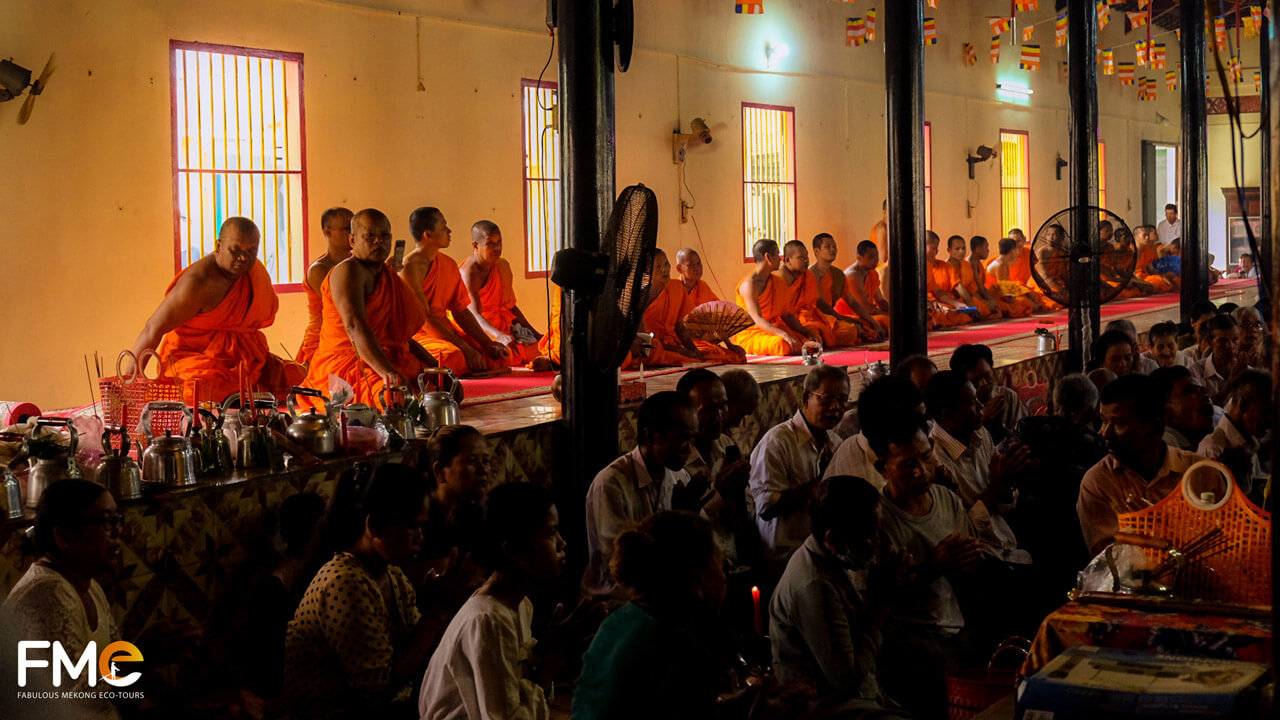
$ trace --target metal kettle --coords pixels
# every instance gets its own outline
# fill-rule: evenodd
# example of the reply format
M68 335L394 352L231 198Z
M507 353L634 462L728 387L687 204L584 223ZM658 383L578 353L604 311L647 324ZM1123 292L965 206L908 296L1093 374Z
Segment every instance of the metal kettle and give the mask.
M102 443L104 454L94 469L94 480L108 489L117 500L126 500L142 497L142 477L141 470L137 464L129 455L130 444L127 431L118 426L107 426L102 435ZM118 434L121 439L119 452L114 450L111 443L112 434Z
M212 410L220 407L213 403L204 403L197 410L198 416L204 419L204 424L194 435L201 466L197 469L205 476L222 475L231 472L234 467L230 443L223 429L225 417L220 410L216 416Z
M403 447L404 441L415 437L415 423L413 414L407 406L410 395L407 387L384 387L378 395L382 406L382 412L379 418L386 428L389 434L387 445L390 450L397 451ZM393 404L392 400L399 394L401 402Z
M36 434L41 427L65 427L69 435L69 445L65 459L60 452L57 457L40 458L28 457L29 469L26 484L26 507L36 508L43 492L51 483L65 479L77 479L82 476L75 460L78 443L78 433L70 418L42 418L37 419L36 423L24 440L24 450L29 452L32 441L36 439Z
M802 364L806 366L815 366L823 363L822 359L823 349L821 343L811 340L804 343L801 349L802 360Z
M337 433L332 419L329 413L327 399L320 391L309 388L294 386L286 400L289 413L293 419L286 431L286 436L316 456L330 456L336 454L338 442ZM318 398L326 402L326 410L324 414L317 413L314 407L305 413L298 413L295 399L298 395Z
M196 454L187 435L192 424L192 411L181 401L149 402L141 416L140 427L142 434L150 438L148 445L143 454L142 477L145 482L172 487L180 487L196 484L198 480L196 468ZM154 412L179 412L183 414L186 425L178 436L166 430L163 436L156 437L151 435L150 418Z
M1036 328L1034 332L1037 336L1037 348L1038 354L1046 354L1058 351L1058 342L1057 337L1045 328Z
M3 473L4 501L3 511L6 518L13 519L21 518L23 514L23 506L20 485L16 476L7 465L0 467Z
M461 386L449 368L445 367L425 368L418 377L418 384L422 397L421 406L422 422L426 430L430 432L443 425L455 425L460 423L460 410L457 396ZM440 377L439 384L440 389L428 392L426 378L428 374L447 376L450 382L448 391L443 389L444 377Z

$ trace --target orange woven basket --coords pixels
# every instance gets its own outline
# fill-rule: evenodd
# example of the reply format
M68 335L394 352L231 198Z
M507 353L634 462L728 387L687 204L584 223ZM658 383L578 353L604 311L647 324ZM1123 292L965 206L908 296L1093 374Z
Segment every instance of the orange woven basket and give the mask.
M1017 671L1009 669L996 669L995 664L1001 655L1011 652L1019 654L1024 662L1028 654L1031 642L1022 637L1011 637L1002 642L994 652L986 668L950 671L946 675L945 680L947 699L947 720L969 720L1014 691L1018 681Z
M153 350L145 350L136 359L130 350L124 350L117 358L116 375L100 378L99 385L106 424L119 426L127 430L131 442L140 448L146 444L138 429L138 423L147 404L154 401L183 401L182 386L178 380L163 378L163 362ZM181 417L169 417L165 414L152 422L153 431L161 433L166 430L179 431ZM156 359L156 378L145 377L144 365L150 356ZM124 375L121 371L121 363L126 356L134 359L134 371L132 375Z
M1227 540L1226 549L1211 556L1192 560L1176 572L1171 587L1175 595L1225 603L1271 607L1272 586L1270 531L1270 514L1252 503L1237 486L1229 470L1215 461L1200 461L1187 470L1181 487L1153 506L1118 516L1120 531L1170 540L1174 548L1184 547L1188 542L1215 526L1220 527ZM1213 472L1224 473L1228 483L1225 495L1201 508L1193 504L1193 483ZM1140 548L1153 566L1168 558L1166 551L1150 548Z

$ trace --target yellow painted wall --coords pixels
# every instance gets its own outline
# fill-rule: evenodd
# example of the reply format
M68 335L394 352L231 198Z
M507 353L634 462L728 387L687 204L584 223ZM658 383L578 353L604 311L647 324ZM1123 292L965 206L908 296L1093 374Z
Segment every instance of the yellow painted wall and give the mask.
M0 212L3 216L0 300L8 310L0 337L0 400L33 400L48 408L87 402L82 355L98 350L111 354L130 344L174 273L168 41L178 39L301 52L304 59L311 258L323 251L317 217L327 206L379 207L392 216L397 236L407 237L407 214L421 204L441 206L455 232L454 258L468 253L467 230L476 219L491 219L505 228L506 253L514 268L523 267L520 79L536 77L550 50L542 0L7 0L0 5L0 53L37 70L52 50L60 67L26 127L14 124L20 102L0 104ZM637 4L637 49L631 72L617 77L617 185L642 182L657 191L660 207L659 245L669 252L687 246L702 249L710 281L728 296L743 273L740 104L744 101L792 106L796 108L799 235L805 240L824 230L838 236L843 263L879 216L885 185L883 41L855 49L844 46L844 17L866 8L827 0L771 0L763 16L736 16L727 0L648 0ZM1019 72L1009 33L999 68L988 63L986 14L950 1L935 11L940 43L926 50L926 119L933 123L934 227L942 234L1001 234L998 162L979 165L976 181L968 181L964 156L980 144L996 145L1000 127L1030 131L1033 218L1042 219L1067 205L1067 181L1054 180L1053 158L1068 151L1066 87L1056 69L1065 52L1052 47L1052 12L1040 11L1036 39L1044 48L1040 72ZM1140 140L1178 141L1177 97L1159 85L1159 103L1140 103L1112 78L1101 78L1100 127L1108 148L1110 204L1137 220ZM699 115L713 125L715 143L691 149L685 167L697 225L679 222L680 182L671 158L670 131ZM276 325L267 332L273 348L296 349L306 314L301 293L283 295ZM1036 92L1028 108L996 101L996 78L1026 79ZM544 284L517 274L518 294L530 318L545 314ZM785 41L792 51L773 74L765 71L764 42ZM980 62L970 69L960 61L963 41L976 43ZM1128 42L1114 24L1103 33L1103 43ZM416 92L419 49L425 92ZM1157 110L1174 121L1167 127L1156 122Z

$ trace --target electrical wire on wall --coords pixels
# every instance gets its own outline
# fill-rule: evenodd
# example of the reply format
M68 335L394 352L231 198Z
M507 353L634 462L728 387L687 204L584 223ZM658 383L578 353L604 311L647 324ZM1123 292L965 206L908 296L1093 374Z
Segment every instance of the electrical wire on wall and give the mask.
M551 267L554 251L550 243L546 243L546 254L543 258L546 270L544 274L544 289L546 329L547 334L551 329ZM541 96L542 81L552 59L555 55L556 37L554 29L548 28L551 40L547 58L538 75L535 87L535 99L540 110L552 113L558 123L558 114L554 112L554 106L550 108L543 107ZM549 125L543 127L539 135L539 144L542 145L542 139L547 131L556 131L557 129ZM561 238L564 234L563 219L562 217Z

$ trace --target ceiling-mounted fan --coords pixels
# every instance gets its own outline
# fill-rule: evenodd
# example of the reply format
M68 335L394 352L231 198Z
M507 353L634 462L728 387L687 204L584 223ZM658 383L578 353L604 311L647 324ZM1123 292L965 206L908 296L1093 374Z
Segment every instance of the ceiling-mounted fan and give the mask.
M17 120L18 124L25 124L29 118L34 104L35 97L42 93L54 69L54 55L51 54L43 70L35 82L31 81L32 71L14 63L12 59L0 60L0 102L11 100L16 98L29 88L28 95L19 112Z

